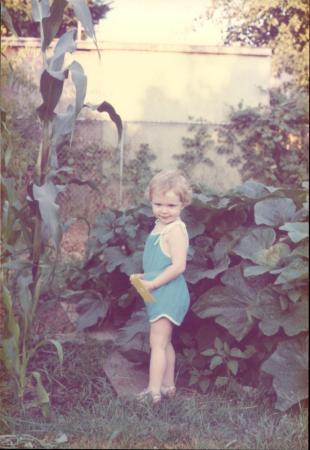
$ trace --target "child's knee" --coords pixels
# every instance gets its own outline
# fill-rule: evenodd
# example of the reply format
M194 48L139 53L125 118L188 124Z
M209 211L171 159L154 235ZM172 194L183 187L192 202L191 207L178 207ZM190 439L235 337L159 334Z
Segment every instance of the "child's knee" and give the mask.
M168 348L170 342L170 338L169 340L166 339L162 336L155 335L151 335L150 338L150 347L151 349L158 348L165 350Z

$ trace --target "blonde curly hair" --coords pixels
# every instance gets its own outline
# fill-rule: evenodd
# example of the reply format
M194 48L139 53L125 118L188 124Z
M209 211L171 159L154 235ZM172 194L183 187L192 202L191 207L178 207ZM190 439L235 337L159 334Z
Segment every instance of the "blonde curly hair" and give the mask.
M146 191L146 196L151 202L154 191L166 193L171 190L177 195L178 195L184 207L191 203L192 195L192 189L189 182L186 177L184 173L180 170L169 170L163 170L154 176L151 180Z

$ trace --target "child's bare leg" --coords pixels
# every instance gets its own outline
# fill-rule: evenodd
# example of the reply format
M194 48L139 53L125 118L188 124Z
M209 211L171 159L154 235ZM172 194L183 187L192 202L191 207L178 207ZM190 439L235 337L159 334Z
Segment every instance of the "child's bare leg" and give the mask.
M167 347L171 340L172 328L172 324L167 318L162 318L151 324L150 331L150 341L151 353L149 373L149 390L154 394L160 394L160 390L165 372L167 367L167 352L166 354Z
M166 349L166 358L167 362L166 366L166 370L163 377L162 386L165 387L170 387L174 386L175 380L174 381L175 373L175 359L176 359L175 355L175 351L173 346L171 342L170 341Z

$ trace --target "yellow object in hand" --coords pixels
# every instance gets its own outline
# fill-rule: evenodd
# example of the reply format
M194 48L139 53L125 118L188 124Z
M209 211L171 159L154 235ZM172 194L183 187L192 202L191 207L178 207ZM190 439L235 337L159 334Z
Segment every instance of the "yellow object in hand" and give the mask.
M144 286L138 274L132 274L130 277L130 281L140 295L143 299L146 302L150 303L154 303L155 302L155 298L153 296Z

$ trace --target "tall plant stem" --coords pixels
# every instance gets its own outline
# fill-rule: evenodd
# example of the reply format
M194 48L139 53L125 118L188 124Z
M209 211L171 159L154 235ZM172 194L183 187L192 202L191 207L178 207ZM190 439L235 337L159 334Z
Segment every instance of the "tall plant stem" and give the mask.
M48 168L49 158L49 122L48 120L44 120L43 125L42 147L41 151L40 168L40 185L44 184Z
M41 231L42 227L42 221L39 210L37 208L35 219L34 229L33 248L32 261L33 259L33 296L39 296L37 285L40 278L40 260L42 241ZM48 167L49 153L49 121L45 120L43 123L42 138L42 143L40 151L38 157L36 166L37 170L36 177L37 178L36 182L41 186L44 184L47 172ZM33 301L37 303L37 299L34 298Z

